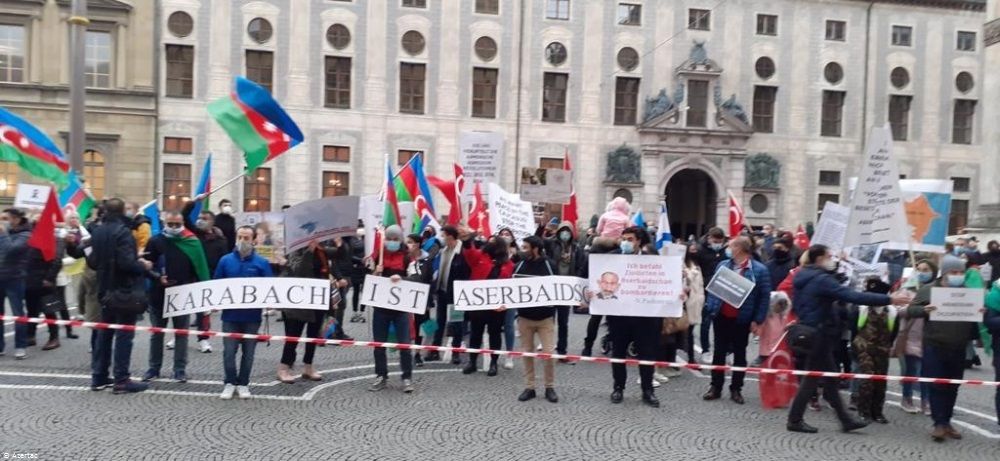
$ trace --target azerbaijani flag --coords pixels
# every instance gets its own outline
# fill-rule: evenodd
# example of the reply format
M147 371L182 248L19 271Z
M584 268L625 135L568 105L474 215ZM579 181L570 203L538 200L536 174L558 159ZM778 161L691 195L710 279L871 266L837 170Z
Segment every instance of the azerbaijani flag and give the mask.
M238 76L235 80L235 91L228 97L221 98L210 103L207 108L208 112L231 138L245 153L247 173L253 172L256 168L302 142L304 137L297 125L265 89L244 77Z
M157 235L161 233L162 229L162 224L160 220L160 211L156 202L157 201L152 201L149 205L142 210L143 215L150 221L150 229L151 235Z
M382 222L383 227L387 227L394 224L398 225L401 224L401 219L398 204L396 189L394 185L394 179L391 166L387 165L387 181L384 192L384 199L385 205Z
M64 212L75 211L80 218L81 222L85 222L90 215L91 211L97 202L85 187L75 171L69 171L69 181L68 185L60 190L59 199L59 206Z
M184 228L180 236L174 237L167 237L168 241L183 253L190 261L199 281L211 280L211 275L202 243L192 231Z
M206 160L199 182L195 191L195 197L202 194L206 194L211 192L211 172L212 156L210 153ZM197 221L202 211L204 205L208 203L209 198L208 197L196 201L188 218L193 223Z
M50 181L61 187L68 186L70 166L64 155L52 141L41 131L23 119L0 106L0 161L17 163L22 169L35 176Z
M415 219L412 231L419 234L429 225L440 227L437 223L430 186L426 177L422 161L422 155L418 154L412 157L402 168L393 180L396 198L398 202L414 201L414 211L419 219Z

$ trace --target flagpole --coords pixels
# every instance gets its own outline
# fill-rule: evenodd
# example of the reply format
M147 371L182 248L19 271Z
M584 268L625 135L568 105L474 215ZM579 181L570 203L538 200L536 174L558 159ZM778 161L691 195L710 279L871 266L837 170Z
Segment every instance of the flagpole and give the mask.
M242 178L246 176L246 172L242 172L218 186L213 186L212 190L208 192L199 195L193 198L195 201L204 199L214 193L220 190Z

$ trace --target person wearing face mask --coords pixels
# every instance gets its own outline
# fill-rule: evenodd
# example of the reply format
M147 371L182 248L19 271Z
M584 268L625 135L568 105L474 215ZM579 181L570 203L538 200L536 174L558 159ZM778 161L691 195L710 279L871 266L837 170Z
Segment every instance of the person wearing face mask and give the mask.
M130 226L133 236L136 241L137 247L140 251L146 247L150 238L152 237L150 221L139 209L139 205L134 202L128 202L125 208L125 216L130 222Z
M912 318L925 318L923 333L923 376L933 378L963 379L967 344L978 337L978 325L974 322L941 321L928 319L930 314L937 308L930 304L931 290L936 286L954 288L967 287L965 275L965 262L952 255L944 255L940 263L941 276L935 283L922 286L918 291L907 309L907 315ZM962 435L952 426L951 421L959 389L959 385L931 384L930 389L930 398L931 416L934 426L931 436L934 441L941 442L947 439L961 439Z
M600 326L604 318L604 315L590 315L587 326L583 349L580 354L583 356L592 356L593 352L593 347L600 329ZM620 251L617 242L613 239L601 237L596 237L593 241L589 253L592 254L608 254ZM589 265L584 265L581 278L589 279Z
M448 315L449 305L453 304L454 294L454 280L468 280L470 275L470 268L462 254L468 244L459 239L459 231L455 226L447 225L442 228L438 238L443 244L435 259L434 266L438 271L432 288L436 297L435 317L438 326L433 339L433 345L438 346L442 344L446 331L446 326L452 330L451 347L460 347L463 335L464 322L449 322ZM425 357L425 361L435 361L440 360L440 354L434 350ZM461 364L461 354L452 354L452 364L457 365Z
M907 304L911 298L909 294L902 293L888 294L859 292L842 285L834 275L837 264L828 248L823 245L811 245L805 256L805 265L794 275L793 310L798 319L797 323L810 331L809 352L805 356L805 369L812 371L836 372L833 349L840 341L844 324L834 306L835 301L858 304L882 306ZM827 378L804 377L790 408L786 428L790 432L815 433L819 430L804 422L805 408L814 395L821 378L823 389L823 397L836 412L845 433L868 426L867 421L854 418L846 409L839 392L839 378Z
M514 351L518 332L516 330L516 314L515 310L507 310L505 316L503 330L504 350L510 351ZM507 228L503 228L497 233L508 249L508 258L514 265L522 261L522 253L519 249L515 238L511 229ZM513 357L509 355L503 356L503 368L508 369L514 369L514 364Z
M165 290L169 287L186 285L210 279L212 273L201 241L189 230L184 227L183 214L176 212L167 212L165 218L162 233L151 238L144 251L143 258L154 264L162 275L150 291L150 305L149 309L151 326L166 328L172 319L173 328L188 329L190 325L190 315L164 317ZM143 381L147 382L160 377L163 359L164 333L150 333L150 346L149 367L143 377ZM188 336L179 334L175 336L176 346L174 350L173 379L182 383L187 381L186 369Z
M553 353L554 344L553 337L555 322L556 308L549 306L517 309L518 325L522 339L522 351L531 352L537 336L542 345L542 352L549 354ZM513 277L527 277L548 276L556 274L550 261L543 256L544 241L536 236L531 236L523 240L524 252L528 257L519 263L514 271ZM536 398L534 358L529 357L523 357L525 388L517 399L522 402ZM544 375L545 397L549 402L558 403L558 398L554 388L555 373L553 360L543 360Z
M772 244L770 254L770 258L765 264L769 273L771 281L776 284L784 280L795 264L791 250L793 243L789 241L779 240L775 240Z
M351 273L351 295L352 316L350 319L350 323L366 322L365 309L365 305L360 303L360 296L363 289L364 281L367 271L365 262L366 258L365 251L365 229L363 223L359 220L358 228L356 232L356 238L350 239L351 262L352 262Z
M215 226L220 229L226 240L227 244L227 248L234 248L236 241L236 231L234 211L231 201L228 199L221 199L218 204L220 212L215 216Z
M491 237L481 249L474 248L471 244L463 248L462 254L470 269L469 280L507 279L512 277L514 266L508 257L507 243L498 237ZM466 311L466 318L470 324L469 347L477 349L482 345L482 339L484 331L489 333L489 347L493 350L499 350L502 345L501 331L505 321L506 313L502 310L488 310L484 311ZM463 371L464 374L471 374L476 372L479 353L468 353L469 359ZM498 372L498 355L491 354L488 369L487 376L496 376Z
M920 317L912 318L907 315L907 309L899 312L900 321L899 332L893 345L892 356L898 358L902 376L922 377L923 333L925 319ZM914 414L923 412L926 416L930 416L930 404L929 399L930 383L913 383L903 382L902 387L902 394L901 407L904 412ZM936 278L938 269L936 264L930 260L922 259L917 262L914 273L904 286L916 293L919 288L933 283ZM919 387L921 407L917 407L913 400L914 387Z
M31 233L31 229L22 211L14 208L9 208L0 213L0 311L4 310L5 299L10 303L12 315L20 317L25 315L24 306L26 270L28 248L27 243ZM27 338L27 325L23 323L14 323L15 358L20 360L26 358ZM5 343L4 326L0 324L0 353L4 353Z
M1000 243L996 240L992 240L987 243L987 251L982 256L982 263L990 265L992 270L990 274L989 284L991 285L999 279L1000 279Z
M585 271L584 267L588 264L587 255L577 243L574 236L574 224L566 220L560 224L553 240L548 246L548 256L553 267L557 269L556 275L578 277L582 277ZM557 354L567 354L570 306L561 306L556 308L557 316L557 340L555 349ZM560 363L567 363L567 359L560 359Z
M698 251L697 258L703 277L704 284L706 288L718 266L726 258L726 239L724 231L718 227L712 227L701 243ZM704 320L700 326L700 343L702 351L701 362L706 364L712 361L710 334L713 322L707 321L708 313L703 309L702 316Z
M214 273L220 259L232 250L227 245L227 240L219 228L215 226L215 214L206 210L201 212L192 229L202 243L209 267L210 273ZM210 330L211 317L209 312L195 314L195 325L202 331ZM205 353L211 353L212 349L209 336L200 334L197 338L200 352ZM183 216L190 215L189 204L193 208L193 201L184 207Z
M373 275L391 278L394 283L406 277L406 271L409 264L409 257L406 250L403 246L403 232L399 225L389 225L384 232L384 250ZM373 340L377 342L387 342L390 324L394 327L398 343L407 344L411 343L410 327L412 319L409 313L376 307L372 307L372 332ZM374 356L376 380L368 389L374 392L381 391L387 387L388 375L387 352L385 348L375 348L373 352ZM408 349L399 349L403 393L411 393L415 390L412 381L412 352Z
M406 280L429 285L433 282L433 258L429 253L423 250L423 237L419 234L411 234L406 237L406 249L409 261L406 271ZM429 318L429 314L427 310L431 301L427 298L424 313L414 315L414 344L419 345L423 344L422 327ZM414 362L416 367L423 367L423 362L421 354L419 350L414 353Z

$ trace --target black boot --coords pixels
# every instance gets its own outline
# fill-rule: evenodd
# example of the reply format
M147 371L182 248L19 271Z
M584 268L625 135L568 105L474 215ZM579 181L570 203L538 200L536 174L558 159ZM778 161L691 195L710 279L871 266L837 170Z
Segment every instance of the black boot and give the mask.
M660 408L660 403L655 395L654 391L650 389L651 390L644 390L642 394L642 399L644 403L651 407L656 408Z
M612 393L610 397L611 402L617 404L621 403L623 400L623 389L619 388L615 388Z
M787 430L792 432L807 433L812 434L818 432L818 429L805 423L804 421L794 422L788 422L786 426Z
M66 337L70 339L77 339L80 337L79 336L73 333L73 330L71 326L66 326Z
M497 361L496 356L492 356L494 357L492 358L488 369L487 376L496 376L498 373Z

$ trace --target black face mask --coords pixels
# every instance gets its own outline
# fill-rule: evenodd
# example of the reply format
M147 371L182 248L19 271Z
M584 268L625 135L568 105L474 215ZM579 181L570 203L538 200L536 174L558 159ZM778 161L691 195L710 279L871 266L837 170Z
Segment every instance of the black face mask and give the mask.
M790 254L788 250L779 250L777 249L773 251L773 255L775 259L784 259L789 258Z

